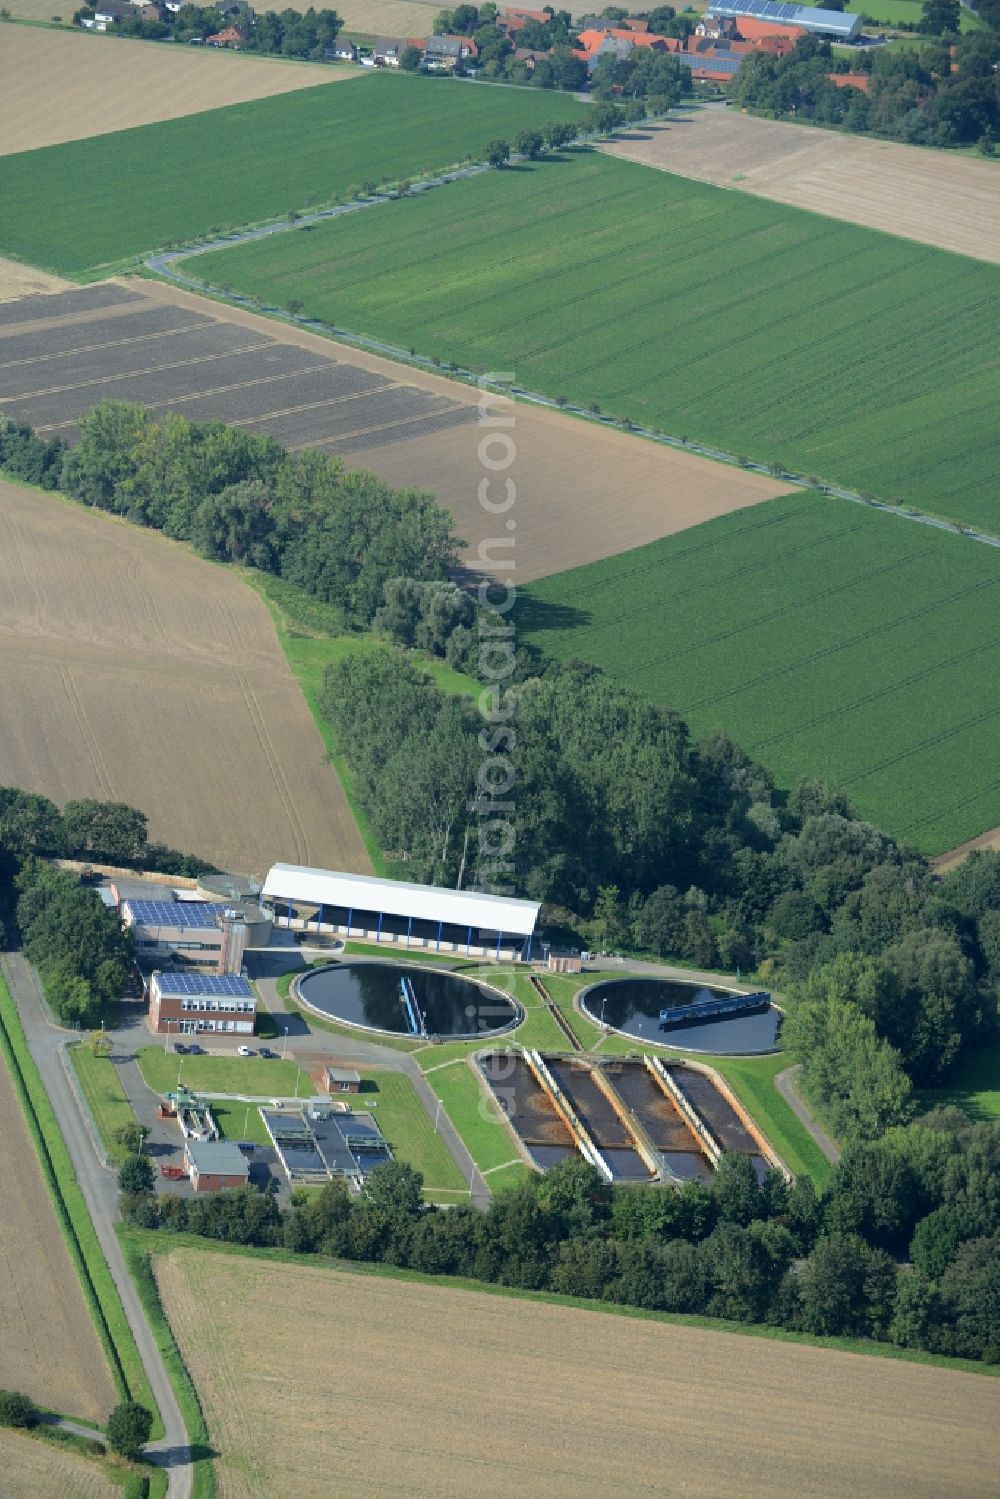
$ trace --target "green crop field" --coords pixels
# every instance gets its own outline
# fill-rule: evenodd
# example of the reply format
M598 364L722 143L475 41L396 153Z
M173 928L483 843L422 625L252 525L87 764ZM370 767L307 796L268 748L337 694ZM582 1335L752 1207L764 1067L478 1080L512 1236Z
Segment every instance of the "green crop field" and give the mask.
M659 428L887 497L902 496L933 512L1000 530L994 482L998 459L1000 268L830 219L581 150L530 169L493 172L333 223L194 258L187 268L215 284L228 283L282 306L294 295L312 316L471 368L513 370L517 383Z
M928 853L940 852L1000 822L1000 783L995 760L1000 707L1000 555L994 548L855 504L804 493L767 502L600 563L554 576L523 590L521 620L523 635L554 656L587 658L651 698L679 710L696 735L720 726L769 768L786 788L801 774L815 774L845 788L861 814Z
M396 180L477 156L489 140L550 119L575 120L583 106L566 94L378 74L43 149L0 158L0 251L65 274L92 271L220 227L245 225L302 209L310 198L323 204L363 181Z

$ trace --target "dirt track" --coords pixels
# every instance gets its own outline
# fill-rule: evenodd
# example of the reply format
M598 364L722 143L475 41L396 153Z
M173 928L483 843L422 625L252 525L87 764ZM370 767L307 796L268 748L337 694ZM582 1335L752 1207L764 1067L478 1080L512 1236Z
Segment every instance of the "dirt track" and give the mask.
M430 1286L179 1249L158 1260L157 1272L166 1310L198 1389L212 1439L220 1450L220 1494L226 1499L316 1493L327 1483L349 1495L455 1499L486 1492L496 1499L604 1499L609 1494L687 1496L700 1499L993 1499L1000 1448L996 1425L997 1385L988 1378L916 1365Z
M0 1060L0 1247L0 1388L21 1390L38 1403L68 1415L103 1423L115 1404L115 1391L106 1361L61 1234L28 1130L6 1065ZM0 1493L53 1493L57 1491L9 1488L4 1445L0 1439Z
M260 874L276 859L367 872L371 863L304 699L282 655L264 604L234 573L200 560L160 535L12 484L0 483L0 698L3 702L4 732L0 746L0 783L47 794L57 801L87 796L126 801L147 813L152 838L218 862L220 867Z
M1000 264L1000 166L983 160L793 124L758 119L729 110L710 107L663 125L638 126L631 138L601 148L610 154L723 187L727 187Z
M159 45L85 33L4 25L0 50L0 155L7 155L337 81L354 76L353 71L271 59L257 59L221 51Z
M942 874L962 863L969 854L975 851L1000 851L1000 827L996 827L934 858L930 862L935 872Z

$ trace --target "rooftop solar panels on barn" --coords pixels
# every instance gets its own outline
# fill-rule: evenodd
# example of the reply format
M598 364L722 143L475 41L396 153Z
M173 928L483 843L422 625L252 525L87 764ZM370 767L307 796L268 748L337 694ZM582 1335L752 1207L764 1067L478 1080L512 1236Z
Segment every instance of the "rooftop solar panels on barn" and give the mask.
M237 975L203 975L184 973L158 973L156 980L161 996L217 996L252 999L253 992L247 980Z
M123 903L123 911L135 924L149 927L208 928L216 926L218 914L224 909L221 905L204 902L166 902L130 900Z
M840 40L851 40L860 33L862 22L860 15L786 3L781 0L713 0L710 9L711 14L717 17L739 20L740 15L785 26L794 25L814 33L835 37Z

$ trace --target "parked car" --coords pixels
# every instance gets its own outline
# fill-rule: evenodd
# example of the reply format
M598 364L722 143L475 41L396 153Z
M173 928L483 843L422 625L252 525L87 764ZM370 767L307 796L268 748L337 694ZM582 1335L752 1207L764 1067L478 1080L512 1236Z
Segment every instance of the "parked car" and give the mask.
M267 1047L260 1047L258 1054L261 1058L270 1059L277 1059L277 1053Z
M254 1055L254 1053L250 1047L242 1043L238 1048L238 1055L245 1057L250 1057Z
M201 1055L205 1054L204 1049L200 1045L196 1044L190 1044L187 1048L187 1052L192 1055Z
M188 1047L180 1042L175 1043L174 1051L178 1054L183 1055L188 1054Z

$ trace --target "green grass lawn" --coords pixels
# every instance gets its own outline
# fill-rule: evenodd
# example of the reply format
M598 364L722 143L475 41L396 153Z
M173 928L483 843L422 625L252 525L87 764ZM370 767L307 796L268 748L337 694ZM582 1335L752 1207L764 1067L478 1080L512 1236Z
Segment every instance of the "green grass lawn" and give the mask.
M1000 309L1000 268L765 200L731 192L584 150L529 168L488 174L337 222L198 257L187 268L215 284L229 283L281 306L293 295L317 318L471 368L511 370L518 385L599 406L608 413L891 498L899 494L927 510L1000 530L995 487L1000 376L994 336Z
M803 774L817 775L846 790L861 815L931 855L1000 823L1000 787L993 769L1000 698L996 685L1000 663L1000 554L993 548L832 498L802 492L741 511L603 562L556 575L523 589L519 622L523 637L556 657L592 660L625 684L680 712L696 736L720 727L773 772L779 785L789 787Z
M488 141L552 119L579 120L583 107L569 95L555 92L473 87L452 81L377 74L2 158L0 162L0 199L4 200L0 251L63 273L87 273L220 228L267 220L345 195L350 185L411 177L479 155Z
M1000 1037L996 1037L966 1056L944 1087L922 1090L919 1099L921 1108L928 1109L941 1105L955 1105L977 1120L1000 1120Z
M91 1112L102 1143L109 1158L113 1161L124 1161L127 1151L113 1139L115 1130L137 1121L122 1084L116 1067L110 1058L97 1056L85 1045L77 1044L69 1047L67 1052Z
M271 1146L271 1141L263 1122L258 1105L248 1105L231 1100L208 1097L208 1104L223 1139L250 1142L262 1146Z
M507 1126L484 1086L467 1063L457 1059L452 1065L428 1072L427 1080L435 1093L442 1101L450 1118L480 1170L484 1172L517 1159L518 1153ZM488 1177L489 1184L494 1187L493 1179Z
M162 1095L177 1088L178 1079L183 1087L202 1095L235 1094L257 1097L293 1097L296 1093L302 1098L312 1096L316 1090L307 1072L292 1061L251 1058L207 1056L181 1056L158 1045L139 1048L137 1058L144 1080L153 1091Z
M426 1193L431 1196L444 1192L467 1197L468 1187L409 1079L401 1074L381 1072L364 1074L365 1090L357 1099L356 1107L371 1110L382 1132L387 1138L395 1156L423 1173Z
M492 1193L497 1194L517 1186L530 1177L535 1174L525 1162L518 1160L489 1173L486 1179Z

